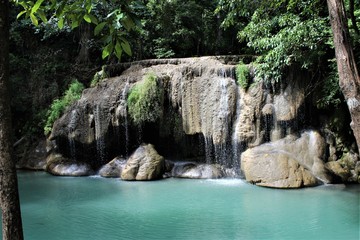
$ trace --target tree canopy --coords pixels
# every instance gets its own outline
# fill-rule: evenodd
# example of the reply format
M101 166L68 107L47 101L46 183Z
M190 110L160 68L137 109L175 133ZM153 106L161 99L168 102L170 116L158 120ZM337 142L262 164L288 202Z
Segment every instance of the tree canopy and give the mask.
M91 0L62 1L50 0L51 1L38 0L35 2L14 0L15 3L23 7L23 10L16 16L19 18L24 15L32 20L31 21L36 27L39 23L39 19L46 24L50 20L57 22L58 29L69 27L72 29L79 27L84 21L95 26L93 35L101 37L104 46L102 53L102 58L105 58L114 53L120 60L123 52L130 56L132 55L131 47L128 41L125 37L126 33L135 27L136 21L135 15L133 14L134 8L138 7L139 2L134 0L116 1L107 1L99 0L95 1Z
M259 0L255 1L241 0L170 0L128 0L124 1L84 0L59 1L55 0L46 1L42 0L28 1L13 0L17 8L12 13L14 19L18 19L12 28L10 37L14 39L11 57L13 72L12 82L15 89L20 89L19 78L17 67L33 69L33 62L44 61L47 57L46 71L61 78L62 72L66 72L64 50L56 49L46 43L60 45L53 36L62 39L62 43L80 55L84 48L92 60L87 62L95 69L104 64L121 61L130 61L151 58L187 57L206 55L242 54L251 55L256 69L257 79L265 79L268 83L275 84L281 82L291 68L305 69L313 74L314 84L321 87L316 103L321 109L341 103L341 92L339 88L333 41L327 6L323 0L275 0L269 1ZM50 89L46 98L33 101L33 111L42 118L48 107L35 107L38 105L51 105L50 99L58 98L64 94L66 87L72 80L57 80L51 83L44 80L39 81L42 75L35 70L29 71L30 79L39 85ZM353 46L359 45L360 0L344 0L347 16L347 22ZM24 55L17 52L25 44L21 42L25 32L29 35L32 31L36 33L41 45L35 54ZM354 47L355 62L360 63L360 50ZM19 102L26 100L16 98L16 110L29 111L21 108ZM90 78L78 79L86 86L90 86ZM75 38L81 49L73 43ZM86 75L77 73L78 78ZM56 63L51 62L55 55ZM57 64L64 60L65 64ZM31 28L30 23L36 26Z
M301 1L297 0L287 1L283 0L269 1L257 1L258 4L249 4L249 1L230 1L222 0L217 11L227 12L227 16L223 23L224 27L238 22L242 22L242 26L238 33L238 37L240 41L246 42L247 46L258 56L256 63L258 63L258 75L262 78L277 82L281 79L283 73L287 67L296 64L307 69L318 63L327 50L331 45L331 37L326 8L320 0Z

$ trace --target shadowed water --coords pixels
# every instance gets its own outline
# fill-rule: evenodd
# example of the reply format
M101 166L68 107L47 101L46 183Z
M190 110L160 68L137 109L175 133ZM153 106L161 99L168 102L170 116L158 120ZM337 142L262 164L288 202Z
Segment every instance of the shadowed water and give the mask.
M56 239L93 239L206 239L359 239L359 203L360 186L330 185L298 190L281 190L261 188L245 183L241 180L198 180L170 179L152 182L127 182L116 179L106 179L98 177L73 178L69 177L54 177L42 172L19 172L20 192L25 238L29 240Z

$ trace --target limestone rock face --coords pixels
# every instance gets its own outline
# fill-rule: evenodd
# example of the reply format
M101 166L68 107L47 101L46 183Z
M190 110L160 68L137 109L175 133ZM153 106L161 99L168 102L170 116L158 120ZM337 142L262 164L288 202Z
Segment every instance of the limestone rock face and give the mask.
M215 164L221 165L226 169L234 167L238 173L241 153L248 148L251 149L243 154L242 167L249 180L258 184L279 187L294 187L314 185L318 182L331 182L332 180L322 160L325 158L324 141L317 132L305 132L301 138L291 137L302 132L311 125L312 117L307 116L311 109L305 109L307 95L306 90L311 80L309 74L296 70L290 70L285 80L272 84L256 79L249 79L251 83L248 89L242 89L236 82L236 64L240 59L229 61L219 57L201 57L195 58L148 60L109 66L105 70L108 78L104 79L94 87L84 90L81 99L68 108L64 115L55 122L49 139L51 152L68 158L61 164L85 164L96 170L120 155L126 155L138 146L139 140L153 143L161 154L170 159L201 159L195 166L187 165L178 176L201 178L216 178L224 175L222 169ZM141 126L135 125L129 114L128 97L134 86L150 74L156 75L156 84L161 90L163 102L160 117L154 122L146 122ZM131 157L121 175L122 179L139 180L161 178L164 171L154 163L147 162L146 157ZM350 159L347 164L341 163L342 167L348 169L351 175L348 179L359 179L360 164ZM104 175L117 176L121 170L115 160L101 171ZM329 150L332 159L337 161L338 150L334 147ZM53 169L56 164L48 165L48 169ZM207 166L198 163L206 162Z
M344 169L338 161L331 161L327 163L325 165L328 170L333 173L337 176L338 176L343 180L341 181L347 182L351 174L349 170L348 169Z
M99 171L99 175L103 177L111 177L115 178L116 177L120 177L123 170L126 164L126 160L120 157L117 157L102 167Z
M285 83L278 87L277 91L270 91L265 84L261 82L254 84L246 91L243 89L238 89L237 112L239 115L235 125L233 136L239 141L247 143L251 147L257 146L265 142L274 141L278 140L289 134L297 132L299 125L297 121L298 117L302 115L301 108L305 100L305 92L303 84L306 82L306 77L300 74L296 76L289 74Z
M300 138L296 138L292 136L270 143L265 144L246 150L241 157L241 167L247 181L251 182L257 185L278 188L296 188L316 185L320 182L327 183L332 183L332 176L326 169L323 161L322 161L325 149L325 144L324 140L318 132L310 131L302 134Z
M165 161L163 157L158 154L153 145L148 144L146 145L142 145L131 155L126 164L121 174L121 179L126 180L137 180L141 181L146 180L153 180L162 178L165 171Z
M189 138L199 143L200 139L197 135L206 138L211 146L226 144L231 137L231 125L235 117L237 93L238 88L235 79L235 65L222 62L215 57L203 57L158 61L145 61L129 64L127 69L118 76L102 80L96 87L84 90L81 99L72 105L63 116L55 122L49 139L54 143L54 151L67 156L74 156L78 161L92 164L94 168L98 167L106 163L118 155L126 155L125 146L135 145L138 131L137 126L133 126L127 112L127 96L132 87L149 73L154 73L159 80L159 85L164 89L167 106L163 118L154 124L160 125L162 137L166 140L159 145L178 146L186 143ZM198 153L197 149L191 150L178 150L184 153L191 153L193 158ZM173 139L174 143L168 145L168 139ZM201 145L196 142L192 147ZM171 115L173 119L164 119ZM172 151L176 151L177 147L173 147ZM163 150L169 148L164 146ZM154 136L146 136L150 138Z
M23 156L21 160L17 163L17 168L21 168L35 170L45 170L46 168L46 159L47 155L46 142L45 140L39 142L35 148L32 148L30 152Z

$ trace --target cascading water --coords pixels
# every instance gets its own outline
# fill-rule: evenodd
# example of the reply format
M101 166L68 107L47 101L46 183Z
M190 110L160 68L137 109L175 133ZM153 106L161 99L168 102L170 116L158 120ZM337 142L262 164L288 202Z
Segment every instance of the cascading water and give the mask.
M231 138L232 148L232 153L233 151L232 157L232 161L231 166L237 175L240 175L241 171L240 157L243 150L241 147L241 140L238 133L239 133L240 129L240 124L241 104L241 98L240 94L239 89L237 89L236 94L236 105L235 120L233 128L234 130L232 134L232 140Z
M97 105L96 106L94 111L95 129L96 146L97 150L97 157L100 162L103 163L105 162L105 147L106 147L102 129L102 114L101 109L99 104Z
M72 110L70 117L69 123L68 126L69 133L68 134L69 146L70 152L70 156L72 160L76 160L76 148L74 136L74 132L77 120L77 114L76 110Z
M204 134L204 139L205 147L204 145L205 153L205 161L207 164L211 164L212 162L213 156L212 152L213 146L212 138L208 137Z
M221 132L222 142L221 140L220 144L215 145L215 151L216 163L218 163L227 166L230 164L228 162L229 156L227 144L229 135L230 113L228 99L228 95L227 88L228 80L226 77L226 72L222 69L220 78L218 82L219 86L218 86L221 92L219 106L218 118L222 121L221 128L221 129L216 130Z
M127 102L127 97L129 90L129 80L128 78L123 89L121 97L123 102L124 102L124 106L123 110L124 110L123 114L124 118L125 138L125 156L128 157L129 153L129 130L128 119Z
M281 129L280 125L277 120L277 116L275 113L273 116L273 124L274 128L271 133L270 139L271 141L275 141L280 139L282 138Z

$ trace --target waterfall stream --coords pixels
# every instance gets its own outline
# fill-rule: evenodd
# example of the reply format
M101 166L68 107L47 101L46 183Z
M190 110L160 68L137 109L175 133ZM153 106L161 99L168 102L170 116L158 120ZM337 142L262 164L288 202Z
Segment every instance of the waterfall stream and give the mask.
M226 72L222 70L223 74L223 75L218 81L220 92L220 99L219 106L218 119L223 123L220 125L221 129L217 129L216 131L220 131L220 134L221 140L219 144L215 145L215 149L216 163L218 163L227 166L229 165L228 161L229 157L227 146L228 138L230 134L229 133L230 116L230 112L228 100L228 94L227 89L228 91L227 83L228 85L228 80L226 77Z
M129 79L127 79L121 95L121 99L124 103L123 112L124 119L125 137L125 157L128 157L129 153L129 128L128 119L127 102L127 97L129 90Z
M233 151L232 158L232 162L231 166L237 175L239 175L241 171L240 159L241 153L243 149L241 149L241 140L239 136L240 126L241 103L241 98L239 88L237 88L236 95L236 106L235 119L233 127L233 131L231 139L232 147L232 153Z
M72 160L76 160L76 148L74 136L75 133L74 133L77 120L77 114L76 110L72 110L71 113L69 122L68 127L69 132L68 137L69 142L70 156Z
M103 118L102 115L102 111L99 104L97 104L94 111L95 129L96 146L97 150L97 156L98 160L102 163L105 162L105 147L106 147L104 138L103 133L104 131L101 129L103 128L102 123Z

